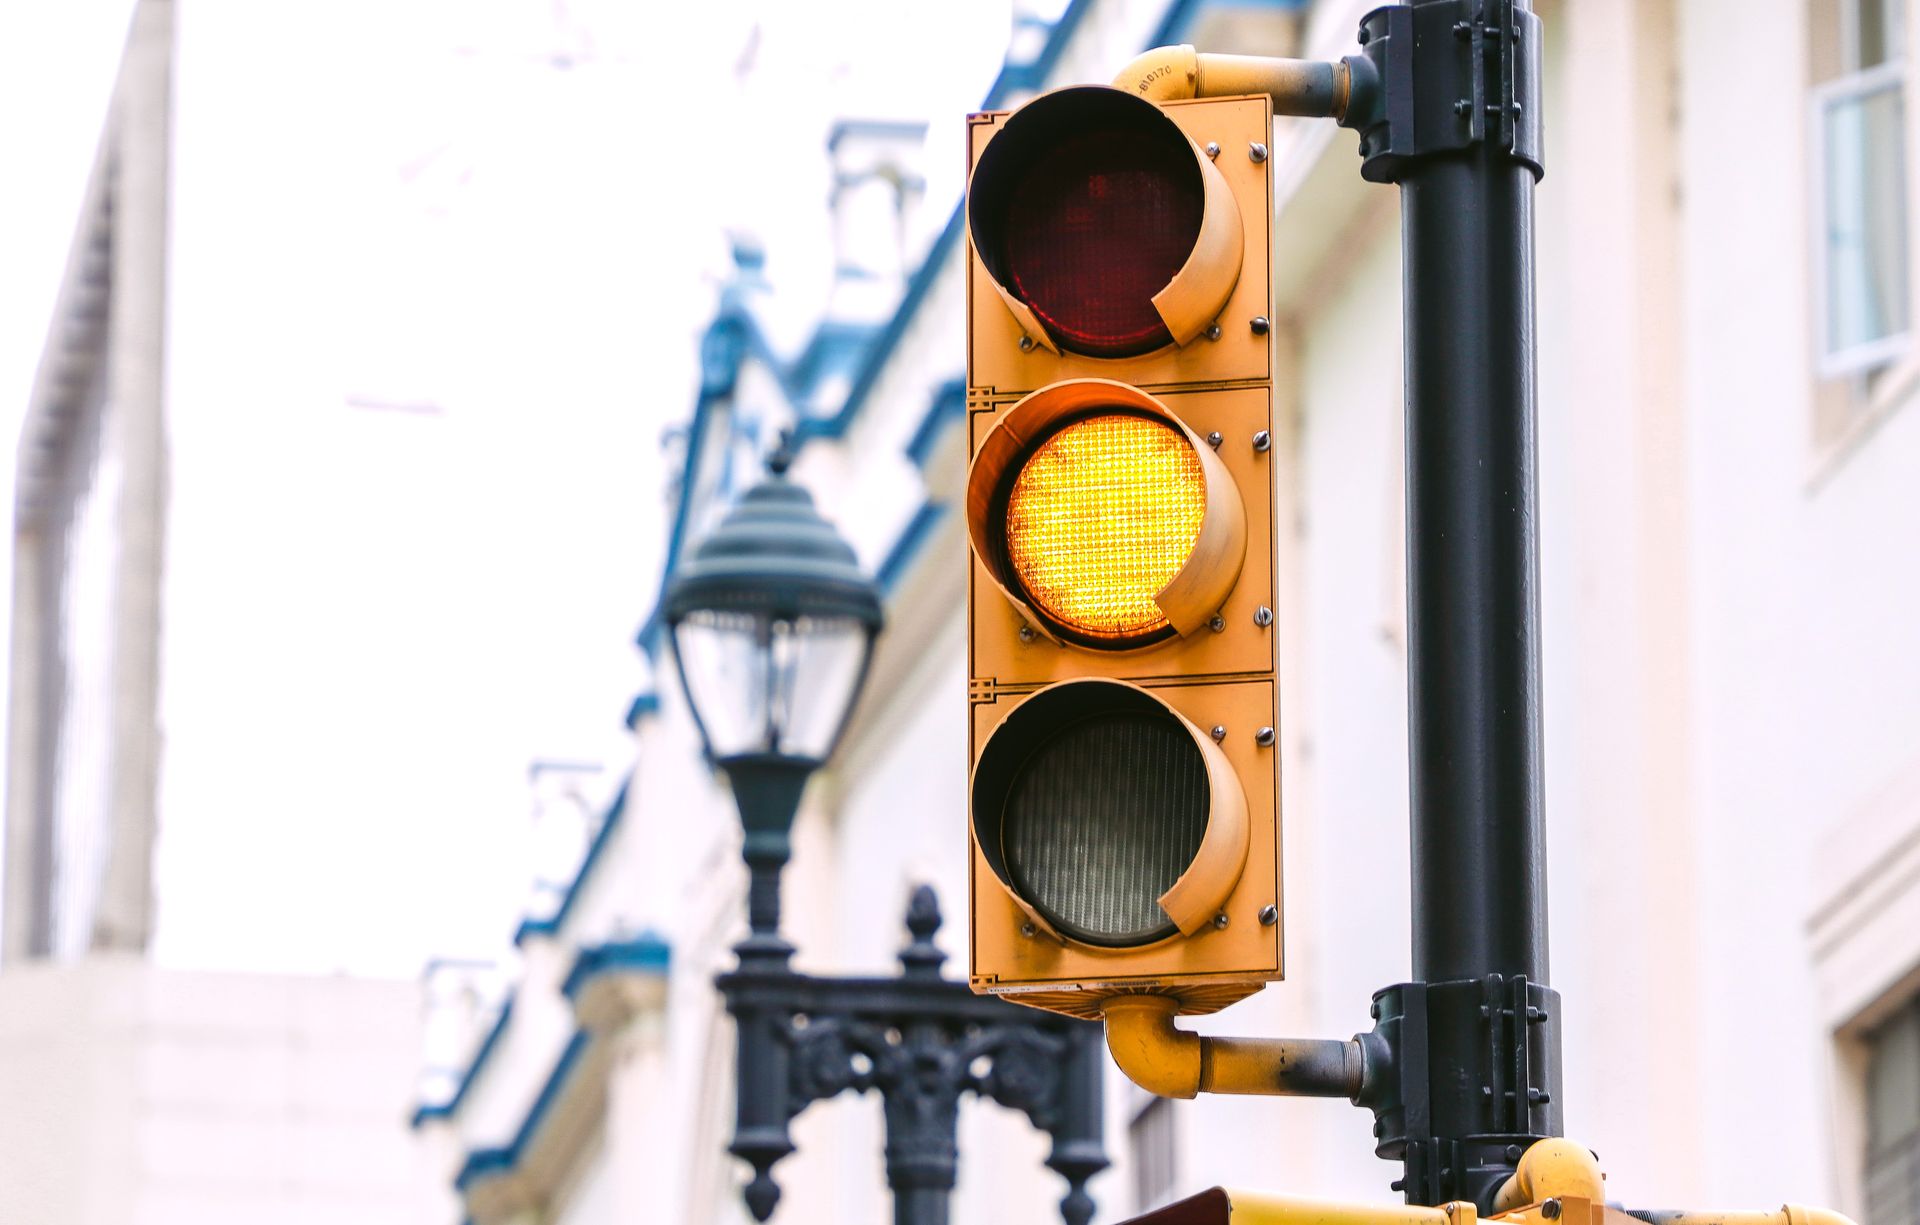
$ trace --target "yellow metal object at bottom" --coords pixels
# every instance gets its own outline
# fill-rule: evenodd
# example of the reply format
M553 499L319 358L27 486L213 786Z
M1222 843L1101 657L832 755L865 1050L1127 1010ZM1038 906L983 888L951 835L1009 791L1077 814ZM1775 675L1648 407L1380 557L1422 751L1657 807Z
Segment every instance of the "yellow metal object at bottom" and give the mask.
M1523 1156L1513 1177L1498 1191L1495 1202L1502 1210L1484 1220L1512 1225L1855 1225L1847 1216L1828 1210L1788 1204L1777 1211L1624 1211L1605 1204L1603 1178L1594 1155L1571 1141L1556 1138L1536 1142ZM1214 1188L1129 1221L1124 1225L1475 1225L1481 1219L1473 1203L1455 1202L1440 1206L1345 1204Z
M1336 1203L1215 1188L1133 1219L1127 1225L1252 1225L1451 1225L1452 1219L1446 1209L1406 1205L1371 1205Z

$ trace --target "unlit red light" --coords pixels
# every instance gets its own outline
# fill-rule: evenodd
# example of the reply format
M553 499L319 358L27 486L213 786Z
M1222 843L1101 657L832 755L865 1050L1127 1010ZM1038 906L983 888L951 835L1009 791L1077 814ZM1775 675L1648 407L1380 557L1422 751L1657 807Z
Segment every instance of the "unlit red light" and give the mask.
M1200 230L1205 201L1192 150L1182 138L1154 141L1133 127L1103 129L1068 137L1015 185L1004 224L1004 265L1012 290L1033 309L1067 350L1105 358L1143 354L1173 342L1153 300L1188 260Z
M1171 626L1156 598L1185 566L1199 536L1205 512L1205 486L1200 459L1184 435L1162 422L1131 414L1114 413L1081 419L1052 434L1025 462L1010 491L1005 518L1008 559L1025 595L1045 616L1070 633L1115 646L1154 640Z

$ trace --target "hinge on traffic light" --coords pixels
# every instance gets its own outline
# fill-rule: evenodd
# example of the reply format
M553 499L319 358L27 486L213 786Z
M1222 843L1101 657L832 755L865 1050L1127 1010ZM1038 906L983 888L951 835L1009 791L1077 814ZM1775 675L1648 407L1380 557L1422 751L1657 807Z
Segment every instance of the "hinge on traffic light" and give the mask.
M969 677L968 697L970 705L990 703L996 700L996 681L992 678Z
M1563 1133L1556 1062L1548 1054L1558 1042L1559 998L1553 990L1524 978L1493 975L1477 980L1397 984L1374 995L1375 1036L1384 1043L1386 1075L1370 1079L1358 1101L1375 1112L1376 1155L1404 1162L1404 1178L1393 1185L1412 1203L1433 1205L1467 1199L1490 1211L1493 1195L1531 1143ZM1433 1068L1469 1068L1469 1083L1435 1085L1430 1074Z
M1374 182L1397 182L1415 159L1465 150L1484 141L1493 144L1540 177L1544 171L1540 98L1542 31L1540 20L1517 0L1456 0L1452 3L1402 4L1375 9L1363 21L1358 35L1363 53L1346 61L1355 73L1353 100L1341 124L1359 130L1363 177Z

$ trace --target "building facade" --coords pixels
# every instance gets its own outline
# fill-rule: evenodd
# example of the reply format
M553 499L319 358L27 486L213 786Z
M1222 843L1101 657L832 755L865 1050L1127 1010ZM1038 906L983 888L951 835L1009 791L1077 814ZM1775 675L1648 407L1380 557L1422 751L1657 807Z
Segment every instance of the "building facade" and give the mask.
M1920 512L1920 358L1911 342L1914 131L1907 117L1920 22L1905 0L1539 0L1547 31L1548 174L1539 191L1540 517L1553 981L1565 1000L1567 1128L1600 1155L1619 1201L1657 1208L1829 1203L1872 1225L1920 1219L1920 636L1920 579L1905 561ZM831 149L851 199L867 179L929 185L887 312L826 316L809 344L789 352L767 338L761 260L747 249L702 343L702 389L675 446L665 572L757 471L776 430L792 427L801 446L795 472L881 580L889 616L865 697L836 759L808 793L787 878L787 931L807 969L887 972L907 891L930 882L956 916L966 886L964 238L956 184L928 169L959 156L959 113L917 155L905 131L848 125ZM1212 1033L1341 1037L1366 1028L1370 993L1409 974L1400 253L1395 192L1360 181L1352 136L1325 123L1279 120L1275 129L1276 467L1288 531L1278 543L1288 980L1194 1027ZM420 1129L479 1225L604 1221L643 1203L654 1220L743 1221L730 1132L732 1035L711 984L743 922L744 881L730 801L704 764L654 618L640 635L656 676L633 702L634 766L558 909L521 925L527 972L447 1099L424 1106ZM1369 1115L1339 1102L1147 1098L1114 1074L1108 1084L1110 1171L1091 1185L1108 1221L1215 1183L1384 1201L1392 1169L1373 1158ZM1006 65L979 105L1003 109L1058 84L1099 80L1152 44L1331 58L1347 53L1365 3L1257 4L1079 0L1017 25ZM884 1218L876 1104L848 1100L802 1117L778 1220ZM956 1221L1054 1220L1042 1139L988 1105L966 1108ZM608 964L625 1012L586 1006L568 986Z
M470 960L497 945L488 917L511 914L524 869L566 885L579 855L546 873L543 852L587 839L608 793L594 764L626 744L616 713L633 691L625 644L651 574L601 566L642 498L624 479L653 465L652 423L607 410L655 379L681 404L692 375L691 321L644 372L612 340L638 331L626 288L663 264L606 238L644 192L628 163L587 156L623 132L644 84L631 70L637 6L346 5L323 14L215 0L124 0L129 38L17 452L6 815L0 846L0 1220L44 1224L437 1220L456 1200L410 1140L426 1000L416 973L427 949ZM488 1006L488 973L457 964L435 968L427 992L455 979Z

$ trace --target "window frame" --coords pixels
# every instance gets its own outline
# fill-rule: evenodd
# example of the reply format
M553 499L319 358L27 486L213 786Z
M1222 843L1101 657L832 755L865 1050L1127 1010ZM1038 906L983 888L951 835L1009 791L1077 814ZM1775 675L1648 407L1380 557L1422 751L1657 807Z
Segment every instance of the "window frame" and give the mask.
M1883 1147L1876 1146L1872 1114L1874 1097L1873 1077L1879 1070L1884 1047L1892 1040L1895 1028L1906 1029L1910 1035L1920 1034L1920 992L1911 992L1857 1038L1862 1086L1860 1101L1862 1116L1859 1126L1859 1207L1862 1220L1871 1223L1874 1214L1876 1177L1888 1172L1904 1176L1909 1210L1920 1210L1920 1126L1908 1131Z
M1143 1093L1131 1096L1126 1114L1128 1150L1135 1214L1142 1214L1164 1206L1178 1197L1181 1178L1181 1162L1178 1115L1173 1100ZM1151 1187L1146 1185L1147 1170L1140 1144L1143 1132L1154 1132L1152 1139L1164 1143L1165 1177L1163 1185Z
M1861 376L1892 366L1912 350L1914 337L1914 238L1912 226L1907 223L1901 259L1907 321L1905 328L1897 333L1837 350L1830 347L1831 303L1831 269L1828 240L1829 206L1827 116L1835 101L1863 99L1884 89L1896 92L1900 106L1903 195L1903 218L1910 224L1914 204L1912 142L1909 119L1909 61L1904 54L1869 68L1852 70L1814 87L1809 91L1808 116L1812 186L1810 215L1814 281L1813 308L1815 373L1823 382ZM1850 29L1843 36L1849 39L1857 37Z

